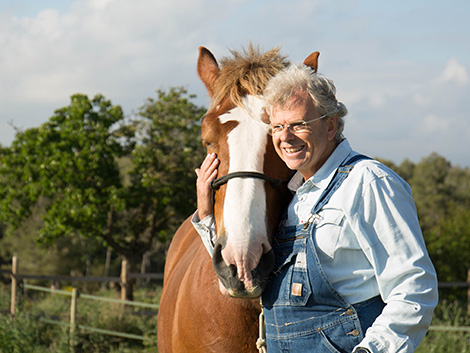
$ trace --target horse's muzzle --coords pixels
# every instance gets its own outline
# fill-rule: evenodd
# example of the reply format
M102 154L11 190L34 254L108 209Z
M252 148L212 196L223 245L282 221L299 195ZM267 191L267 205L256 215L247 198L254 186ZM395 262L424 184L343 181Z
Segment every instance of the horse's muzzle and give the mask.
M247 290L243 282L239 279L236 266L232 264L227 266L223 258L222 253L224 242L219 239L214 246L213 259L213 266L219 279L228 292L230 296L238 298L244 298L251 299L260 297L266 286L271 272L274 266L275 257L272 249L262 255L257 267L251 271L253 285L251 289Z

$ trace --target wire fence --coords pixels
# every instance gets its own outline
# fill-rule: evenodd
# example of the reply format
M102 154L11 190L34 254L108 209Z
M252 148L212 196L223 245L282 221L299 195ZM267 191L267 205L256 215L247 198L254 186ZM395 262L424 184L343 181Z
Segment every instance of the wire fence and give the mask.
M109 330L101 328L79 325L77 320L78 310L78 300L81 299L120 304L127 306L131 306L158 310L160 305L134 301L123 300L86 294L80 294L76 288L72 288L72 291L59 290L30 284L24 284L25 289L66 296L71 297L70 312L70 322L66 322L47 318L41 318L38 320L51 324L69 327L71 340L72 343L73 341L72 337L76 334L77 329L82 330L130 339L145 341L146 340L151 340L145 336Z

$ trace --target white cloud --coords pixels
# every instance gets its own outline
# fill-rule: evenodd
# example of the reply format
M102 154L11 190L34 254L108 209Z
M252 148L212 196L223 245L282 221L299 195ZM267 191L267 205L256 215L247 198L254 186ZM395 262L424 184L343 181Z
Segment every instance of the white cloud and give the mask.
M140 94L138 105L157 88L188 83L188 75L192 74L191 80L196 81L195 69L198 43L193 37L202 31L209 31L203 16L219 9L222 5L203 6L206 1L185 1L183 6L178 6L171 0L141 0L137 2L122 0L84 0L74 2L67 12L61 13L53 9L44 9L32 17L9 17L0 28L0 75L2 82L0 89L0 104L4 106L5 102L56 103L78 91L89 94L102 93L114 99Z
M440 117L433 114L430 114L423 119L423 124L422 129L426 132L435 132L444 133L448 131L450 122L443 117Z
M413 97L413 102L416 106L424 108L424 107L428 107L431 103L432 102L432 98L428 95L423 94L423 92L419 91L420 92L416 92Z
M468 76L466 68L458 62L455 58L451 58L447 63L446 67L442 73L439 77L439 80L443 82L454 82L460 84L468 84Z
M384 102L384 97L383 93L379 92L374 92L376 93L371 94L369 101L370 101L370 105L375 108L379 108L383 106Z

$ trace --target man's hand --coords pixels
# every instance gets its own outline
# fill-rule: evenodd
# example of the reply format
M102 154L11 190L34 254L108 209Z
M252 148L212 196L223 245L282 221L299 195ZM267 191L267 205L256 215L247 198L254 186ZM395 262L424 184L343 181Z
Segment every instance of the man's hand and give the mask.
M215 152L207 155L200 168L196 169L195 171L198 177L196 182L197 192L197 201L198 215L200 220L213 213L211 200L212 192L210 186L210 182L217 177L217 168L219 164L219 160L217 158Z

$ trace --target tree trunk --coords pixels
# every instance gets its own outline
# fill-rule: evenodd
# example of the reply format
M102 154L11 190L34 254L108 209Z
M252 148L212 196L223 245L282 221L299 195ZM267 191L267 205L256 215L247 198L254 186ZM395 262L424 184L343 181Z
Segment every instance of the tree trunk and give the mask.
M104 274L105 277L109 277L110 268L111 264L112 248L108 246L107 248L106 255L105 265ZM106 282L103 282L102 284L102 288L106 288Z
M135 280L128 277L131 272L135 272L136 263L135 259L131 258L124 257L122 262L121 271L121 300L126 300L133 301L133 288Z

